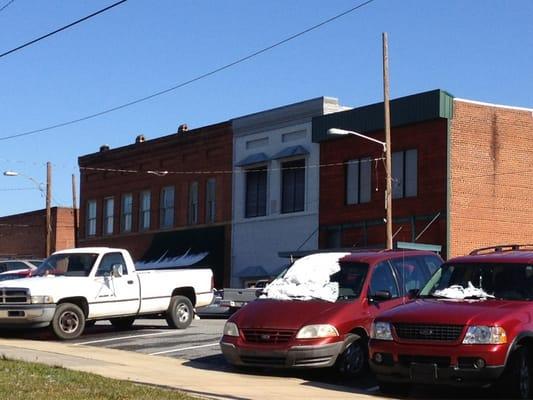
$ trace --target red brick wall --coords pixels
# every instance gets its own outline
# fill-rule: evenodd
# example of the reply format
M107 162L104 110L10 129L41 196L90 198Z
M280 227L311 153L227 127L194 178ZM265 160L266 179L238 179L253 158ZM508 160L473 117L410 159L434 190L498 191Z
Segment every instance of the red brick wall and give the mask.
M531 111L491 106L455 100L450 142L451 150L450 251L451 256L463 255L475 248L499 244L520 243L533 243L533 116Z
M446 211L446 194L447 122L443 119L430 121L396 128L391 130L392 152L418 148L418 196L409 198L393 199L393 219L399 219L415 215L420 216L434 215L440 211ZM321 228L326 226L355 223L367 220L382 220L385 216L384 202L385 178L384 162L380 161L372 166L372 202L355 205L346 205L346 165L321 167L320 176L320 208L319 221ZM353 136L349 136L321 143L321 164L345 163L350 160L364 157L381 158L381 146ZM445 213L438 219L417 242L436 244L446 247L446 230ZM342 234L342 247L363 246L363 229L346 227ZM368 245L376 244L382 245L386 242L385 224L367 227ZM412 241L411 222L393 223L393 234L401 227L401 231L395 236L394 241ZM417 221L415 225L417 235L430 221ZM325 248L327 241L327 233L321 229L320 246ZM383 131L370 135L380 140L385 140Z

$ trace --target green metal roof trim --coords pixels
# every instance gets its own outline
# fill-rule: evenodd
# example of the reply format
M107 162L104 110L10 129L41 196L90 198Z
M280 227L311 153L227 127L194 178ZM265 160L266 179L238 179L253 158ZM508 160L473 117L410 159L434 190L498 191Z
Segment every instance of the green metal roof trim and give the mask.
M396 127L440 118L451 119L453 114L453 96L445 91L439 89L390 100L391 115L391 126ZM362 133L367 133L384 129L384 106L382 102L313 118L312 127L313 142L319 142L333 138L326 133L329 128L337 128L356 131Z

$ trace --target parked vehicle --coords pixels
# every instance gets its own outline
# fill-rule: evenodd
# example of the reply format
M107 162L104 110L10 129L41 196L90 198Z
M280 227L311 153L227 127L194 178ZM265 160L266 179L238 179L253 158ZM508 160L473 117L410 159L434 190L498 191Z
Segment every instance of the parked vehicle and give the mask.
M533 347L533 246L510 245L479 249L467 256L455 258L445 263L422 290L417 298L407 304L379 315L373 325L370 345L371 367L377 376L381 390L388 393L405 393L413 383L454 385L461 386L486 386L493 383L505 398L530 398L533 393L531 384Z
M358 376L367 369L367 345L371 323L375 316L406 301L405 297L410 289L421 288L442 263L441 258L431 252L413 251L370 251L350 254L337 261L341 270L331 276L331 282L338 282L339 288L337 302L314 299L310 301L259 299L249 303L232 316L225 325L220 345L225 358L229 363L239 366L286 368L311 368L336 366L343 375Z
M23 278L28 276L41 264L43 260L9 259L11 260L6 260L0 261L0 281Z
M225 288L223 291L223 296L221 302L220 301L221 306L228 307L234 311L252 301L256 300L258 296L262 293L262 289L269 283L269 280L259 280L253 285L246 288Z
M141 315L165 317L170 327L183 329L190 325L194 312L194 307L210 304L213 298L212 285L212 271L207 269L146 270L137 272L128 250L98 247L100 248L83 248L59 251L47 258L32 274L31 278L0 282L0 326L5 327L25 326L32 327L49 326L57 338L65 340L81 336L87 321L107 319L117 328L126 328L132 325L135 319Z

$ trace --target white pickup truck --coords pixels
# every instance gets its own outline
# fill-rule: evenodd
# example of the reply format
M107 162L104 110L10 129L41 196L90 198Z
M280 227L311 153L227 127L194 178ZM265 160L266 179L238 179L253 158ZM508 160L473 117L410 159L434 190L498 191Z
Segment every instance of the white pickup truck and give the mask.
M210 304L213 298L212 281L212 271L208 269L145 270L137 271L128 250L99 247L97 248L81 248L59 251L50 256L33 272L31 277L0 282L0 327L40 327L49 326L56 337L63 340L74 339L81 335L86 326L97 320L110 320L115 327L123 329L131 326L138 316L160 316L166 319L170 327L183 329L189 326L194 315L194 308Z

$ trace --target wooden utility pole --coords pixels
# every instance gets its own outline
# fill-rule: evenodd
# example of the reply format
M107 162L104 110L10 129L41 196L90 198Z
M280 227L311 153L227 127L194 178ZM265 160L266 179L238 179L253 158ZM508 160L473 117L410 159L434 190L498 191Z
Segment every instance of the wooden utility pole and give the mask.
M74 222L73 220L74 234L74 239L75 247L79 246L78 245L78 218L79 218L77 202L77 194L76 181L75 174L72 174L72 200L73 214Z
M45 256L48 257L51 252L51 202L52 180L52 172L51 163L47 161L47 170L46 193L46 229L45 227L46 235L46 239Z
M390 109L389 98L390 94L388 62L388 40L387 33L383 32L382 36L383 50L383 78L384 100L385 137L386 147L386 189L385 196L386 218L386 227L387 249L393 249L392 220L392 179L391 156L391 143L390 120Z

